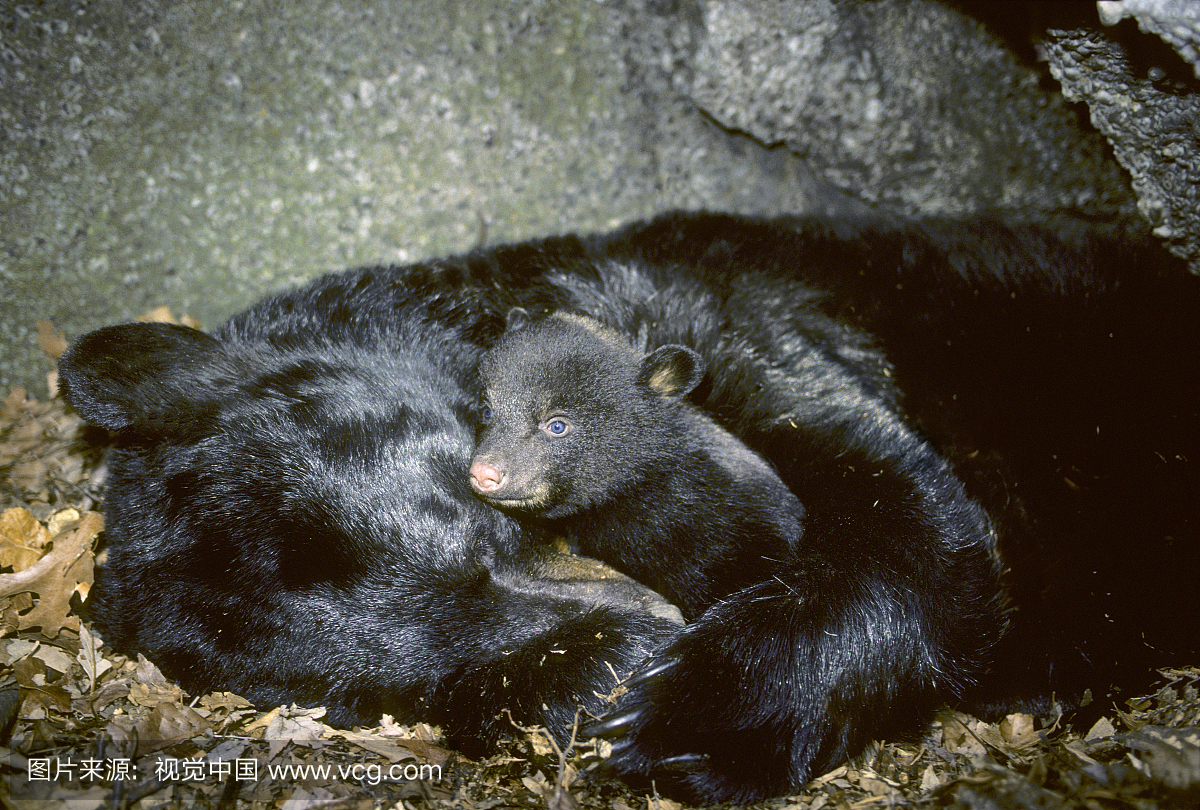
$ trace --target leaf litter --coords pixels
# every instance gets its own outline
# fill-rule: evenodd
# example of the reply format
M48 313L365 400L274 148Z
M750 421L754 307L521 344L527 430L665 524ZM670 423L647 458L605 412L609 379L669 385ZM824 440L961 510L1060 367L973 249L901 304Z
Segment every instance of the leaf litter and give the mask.
M606 775L601 767L609 747L603 740L554 740L543 728L521 728L489 759L474 762L449 749L439 728L423 724L402 726L385 714L374 728L338 729L325 725L323 707L257 707L235 694L188 695L147 660L116 654L79 616L98 557L103 560L104 435L89 428L57 397L54 373L43 402L14 387L0 406L0 803L21 810L184 807L301 810L312 808L420 808L589 810L687 810L687 806L659 795L653 785L636 790ZM947 709L920 741L874 743L862 756L812 780L800 793L755 805L776 810L868 810L872 808L1128 808L1169 810L1200 807L1200 668L1164 670L1162 686L1154 694L1133 698L1086 730L1070 728L1059 716L1014 715L993 723ZM39 346L54 359L67 347L64 337L45 321L39 323ZM144 318L197 324L159 309Z

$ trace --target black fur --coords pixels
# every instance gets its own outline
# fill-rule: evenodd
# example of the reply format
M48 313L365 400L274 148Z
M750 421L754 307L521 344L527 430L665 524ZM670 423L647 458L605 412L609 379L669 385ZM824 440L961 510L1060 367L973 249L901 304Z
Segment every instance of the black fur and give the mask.
M474 497L462 473L473 449L474 394L465 389L478 353L455 332L424 320L424 306L398 303L396 323L357 342L326 343L279 334L214 338L183 327L149 324L114 326L86 335L64 356L61 366L71 400L93 422L122 429L112 453L107 505L110 562L88 605L115 648L142 651L194 693L231 688L263 706L292 702L328 706L330 722L342 725L377 723L381 712L444 723L474 752L513 727L500 710L511 707L516 722L545 722L560 733L571 726L577 705L604 706L594 693L615 685L611 672L630 672L677 625L653 609L657 602L626 581L568 574L525 531Z
M662 594L693 621L716 600L771 575L776 560L789 553L801 534L802 506L767 463L685 399L704 377L704 361L694 350L671 343L643 356L622 335L589 318L557 313L540 321L510 328L480 364L484 397L482 427L469 474L478 495L500 508L545 519L549 530L564 537L585 554L604 558Z
M940 703L984 710L1035 709L1144 679L1149 669L1200 654L1200 615L1191 608L1200 574L1200 387L1196 374L1198 282L1156 247L1110 236L1092 225L795 220L763 222L723 216L673 215L606 235L546 239L403 268L372 268L334 275L255 305L206 338L174 329L133 324L86 335L61 362L67 396L88 420L119 431L107 508L112 568L98 584L95 611L112 643L144 652L190 689L231 688L265 704L292 700L329 705L335 722L371 721L379 711L442 722L462 737L494 738L501 707L562 731L574 701L611 688L607 666L643 669L600 731L615 736L613 766L706 799L746 800L783 793L877 738L918 730ZM680 552L640 561L639 578L681 594L705 594L688 607L695 620L680 632L644 591L546 576L538 521L516 521L474 498L467 480L479 355L500 337L508 309L576 312L601 321L645 352L673 343L695 350L709 369L690 401L770 463L802 506L800 537L768 560L757 545L722 549L724 567L710 561L703 533ZM629 548L596 546L610 564L628 563Z

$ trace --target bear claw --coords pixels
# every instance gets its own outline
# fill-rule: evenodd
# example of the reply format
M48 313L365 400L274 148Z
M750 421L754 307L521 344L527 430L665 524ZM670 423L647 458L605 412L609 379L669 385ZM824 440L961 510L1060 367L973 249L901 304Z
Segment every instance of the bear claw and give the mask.
M610 715L603 719L584 727L581 732L587 737L612 737L621 735L640 720L643 713L642 709L638 708Z
M627 690L631 690L661 676L675 667L680 663L678 658L666 658L635 672L620 684Z
M704 770L710 758L705 754L687 753L666 758L659 761L656 765L661 769L685 773L694 773Z

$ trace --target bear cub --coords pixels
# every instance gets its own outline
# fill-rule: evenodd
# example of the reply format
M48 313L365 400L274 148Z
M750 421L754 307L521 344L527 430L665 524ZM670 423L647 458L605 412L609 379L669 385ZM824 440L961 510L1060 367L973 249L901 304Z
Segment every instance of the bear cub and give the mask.
M705 362L696 351L681 345L663 345L643 357L622 334L589 317L560 312L530 323L523 312L510 317L509 329L479 364L484 393L477 447L468 472L476 495L498 508L540 518L582 553L613 561L622 571L660 592L692 620L712 601L759 580L763 562L779 559L800 537L804 509L770 465L687 400L704 378ZM715 582L725 582L725 593L710 593ZM735 558L745 555L756 562L743 565ZM728 577L741 566L748 576Z

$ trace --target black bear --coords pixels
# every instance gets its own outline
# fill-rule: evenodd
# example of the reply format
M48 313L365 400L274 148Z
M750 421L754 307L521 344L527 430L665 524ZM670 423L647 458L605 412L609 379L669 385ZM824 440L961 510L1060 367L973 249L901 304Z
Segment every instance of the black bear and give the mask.
M475 491L493 506L547 518L549 529L567 538L582 553L603 558L658 591L692 620L716 599L759 580L761 566L744 565L729 576L729 561L736 556L776 558L800 538L802 507L768 464L685 399L703 379L705 362L694 350L675 344L662 345L646 356L635 350L624 336L590 318L563 312L532 323L510 317L509 330L479 363L484 396L479 442L469 472Z
M381 712L445 723L465 746L492 741L513 727L501 708L511 708L514 720L569 729L580 704L599 710L604 704L591 690L615 686L612 671L629 673L681 623L677 612L644 587L553 553L509 519L475 499L462 475L473 449L475 393L466 387L479 352L456 331L433 322L424 304L396 302L395 324L338 342L331 331L310 339L278 321L255 330L236 320L215 338L181 326L141 323L110 327L85 335L60 361L70 399L95 424L117 432L106 499L109 565L88 607L115 648L142 651L192 692L231 688L265 707L294 701L329 707L329 721L341 725L377 723Z
M116 646L144 652L190 689L233 688L258 701L326 704L337 722L371 721L378 711L439 722L464 739L501 733L500 710L564 730L576 697L592 710L618 674L637 668L617 709L598 729L614 738L612 766L706 800L746 800L781 794L882 736L918 731L940 703L1004 712L1070 702L1200 655L1200 614L1191 608L1200 574L1200 378L1190 371L1200 339L1200 282L1156 246L1091 223L793 218L767 221L678 213L602 235L556 237L403 267L350 270L260 302L208 336L172 328L122 325L83 337L61 361L66 395L87 419L118 432L107 499L110 566L95 588L95 614ZM670 343L691 348L707 366L689 401L770 464L801 506L799 538L765 556L756 541L723 549L722 566L706 559L706 535L693 532L684 551L645 561L639 579L683 594L700 593L681 629L656 597L623 580L549 575L544 521L495 510L475 496L467 478L480 391L475 365L501 337L513 306L539 317L564 311L601 321L647 354ZM630 549L596 548L603 561L620 569Z

